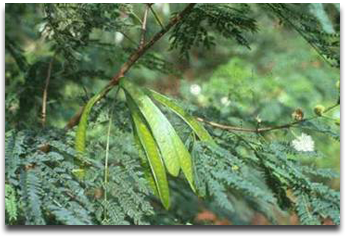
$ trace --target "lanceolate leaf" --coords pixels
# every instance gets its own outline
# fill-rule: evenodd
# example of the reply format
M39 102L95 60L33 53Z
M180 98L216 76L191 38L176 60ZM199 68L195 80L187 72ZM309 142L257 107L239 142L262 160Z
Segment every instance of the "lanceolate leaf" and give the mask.
M147 157L152 173L152 175L155 181L158 193L162 203L167 210L170 205L169 188L165 170L163 162L158 148L154 138L153 137L143 118L142 119L141 114L129 96L127 94L127 102L130 109L135 128L135 131L138 136L140 142Z
M133 124L133 132L136 146L139 150L139 157L141 161L141 165L144 175L145 179L149 182L148 183L154 194L156 196L159 198L160 198L158 190L156 186L155 180L151 170L150 167L150 166L146 157L144 148L143 147L139 138L134 121Z
M171 175L176 176L179 174L180 167L178 150L175 147L175 142L178 142L174 139L180 138L178 136L174 136L175 132L173 128L169 122L162 113L155 105L148 96L147 96L137 87L125 80L121 82L127 92L132 98L140 110L144 117L147 121L154 136L157 142L163 157L166 167L168 171Z
M193 176L192 159L187 149L168 120L160 110L142 90L131 83L123 79L120 83L126 92L130 95L148 123L155 139L159 147L167 169L170 174L177 176L181 167L192 189L195 191Z
M147 93L148 92L150 96L173 111L178 115L189 125L199 138L202 141L208 141L214 143L214 141L212 138L200 122L199 122L192 116L188 113L174 101L167 97L157 92L148 89Z
M90 113L92 108L96 102L100 99L102 93L98 93L89 100L87 104L84 108L79 124L77 128L76 136L75 141L75 149L78 154L84 154L85 150L86 136L88 121L88 117Z

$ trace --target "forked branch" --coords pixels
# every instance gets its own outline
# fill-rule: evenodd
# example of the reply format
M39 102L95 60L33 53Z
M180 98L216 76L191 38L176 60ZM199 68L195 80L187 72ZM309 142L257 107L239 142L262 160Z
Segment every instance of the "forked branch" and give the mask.
M115 74L111 80L103 89L100 93L103 93L100 99L102 99L112 88L118 84L120 80L129 70L137 61L140 58L159 40L176 24L180 21L187 15L188 15L196 4L197 3L189 3L183 11L178 14L173 18L170 21L165 27L151 38L151 40L142 45L134 52L130 55L128 59L121 67L119 71ZM75 115L69 122L65 128L71 128L78 124L80 118L81 112Z

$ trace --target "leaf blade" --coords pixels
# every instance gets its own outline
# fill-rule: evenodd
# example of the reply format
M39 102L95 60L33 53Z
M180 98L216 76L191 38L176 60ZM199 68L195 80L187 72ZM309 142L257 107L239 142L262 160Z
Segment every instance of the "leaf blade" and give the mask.
M88 118L92 108L96 102L100 99L101 94L99 93L92 97L87 103L83 110L82 115L77 128L75 140L75 149L77 153L82 154L85 152L86 135L88 123Z
M200 122L197 121L194 117L189 114L181 107L177 104L171 99L153 90L147 89L149 95L157 101L170 109L183 119L191 128L194 131L201 141L208 141L214 143L214 140Z
M171 138L170 134L173 130L173 128L168 121L161 112L150 99L150 98L128 81L123 81L123 85L125 90L133 100L138 107L141 112L148 123L156 141L157 141L158 145L164 160L164 162L168 172L173 176L178 176L180 168L180 165L178 159L176 159L177 154L174 145L174 138Z
M164 165L158 148L154 138L151 133L149 129L141 116L139 111L131 99L127 94L126 96L127 102L130 109L132 118L134 125L136 133L144 151L148 160L150 167L152 176L155 182L158 194L160 198L162 203L167 210L170 205L170 199L168 183L167 179Z
M123 88L132 98L148 123L149 126L158 145L167 168L168 172L174 176L178 176L180 167L188 181L192 190L195 192L193 173L192 160L190 154L173 127L161 111L144 92L129 81L123 80L120 83Z

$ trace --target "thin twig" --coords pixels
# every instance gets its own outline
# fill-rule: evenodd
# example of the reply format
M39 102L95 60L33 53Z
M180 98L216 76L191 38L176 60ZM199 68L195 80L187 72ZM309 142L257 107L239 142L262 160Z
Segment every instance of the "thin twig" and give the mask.
M109 150L110 134L112 122L112 117L114 113L115 105L116 100L119 92L120 88L118 88L115 94L114 101L113 100L113 105L111 106L111 110L109 112L109 122L107 136L106 152L105 161L105 168L104 179L104 183L107 184L108 182L108 164Z
M340 99L337 100L339 101L335 104L329 107L324 110L323 114L326 113L340 105Z
M113 77L109 83L105 86L101 92L102 94L100 97L101 100L112 88L118 84L120 80L129 70L137 61L140 58L163 36L177 23L183 19L186 15L190 13L193 8L197 3L189 3L185 9L173 18L170 21L164 28L155 35L154 35L150 41L146 43L129 56L128 60L124 63L118 72ZM72 121L70 120L66 128L71 128L76 125L77 125L80 118L81 112L79 115L78 113L72 118L78 121Z
M144 14L142 22L142 27L141 31L142 29L140 44L139 46L140 48L144 46L145 42L146 29L147 19L149 9L149 5L146 5L144 12Z
M208 121L202 118L198 117L196 117L197 120L204 123L217 128L230 131L248 132L255 133L261 133L270 131L274 130L285 129L290 128L298 124L302 123L306 121L312 120L321 117L319 116L312 116L314 117L307 118L297 121L289 123L282 125L270 127L256 128L257 129L249 128L245 128L236 126L232 126L218 123L210 121ZM337 103L327 108L323 113L326 113L331 110L340 105Z
M104 168L104 201L105 205L106 205L108 201L107 198L107 188L109 177L109 168L108 170L109 162L109 153L110 137L112 122L112 118L114 111L115 107L115 103L120 89L118 86L118 88L115 95L113 105L112 104L111 109L109 112L109 119L107 135L106 152ZM106 219L108 215L107 214L107 209L108 208L104 207L104 218Z
M170 21L166 26L166 27L159 32L148 42L143 46L135 51L122 66L119 71L112 79L109 84L105 87L105 89L109 90L105 92L108 93L111 88L117 85L119 81L128 71L138 59L160 39L165 34L178 22L186 15L191 11L195 4L196 3L191 3L179 14Z
M155 19L159 25L160 25L163 30L164 28L164 26L161 20L157 14L152 7L152 4L148 4L149 7L155 18Z
M122 31L117 30L119 31L118 32L122 34L126 39L130 41L131 44L136 45L138 44L133 40L126 34Z
M42 126L44 127L46 123L46 119L47 113L46 114L47 105L48 89L51 77L51 72L53 64L54 59L55 57L55 53L54 55L49 63L48 69L47 71L47 75L45 81L45 86L43 91L42 104L42 113L41 120Z

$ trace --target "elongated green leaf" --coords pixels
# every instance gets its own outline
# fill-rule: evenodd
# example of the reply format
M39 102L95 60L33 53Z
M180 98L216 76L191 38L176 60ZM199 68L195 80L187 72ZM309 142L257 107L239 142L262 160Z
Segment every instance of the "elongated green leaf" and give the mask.
M179 175L180 165L177 151L174 145L176 137L171 133L175 132L173 128L165 117L162 113L155 105L148 96L145 95L140 89L129 82L125 80L121 82L125 88L125 91L131 96L135 103L139 108L144 117L147 121L150 127L157 142L164 159L165 165L168 171L171 175L175 176Z
M83 111L79 124L77 128L75 140L75 149L78 154L84 154L85 150L86 136L88 121L88 117L90 113L92 108L96 102L100 99L101 95L101 93L98 93L89 100Z
M145 179L147 180L149 185L153 192L156 197L160 198L159 192L158 192L155 181L154 177L150 168L150 166L146 157L145 150L144 150L140 140L137 132L136 127L133 121L132 120L133 126L134 137L136 146L138 148L139 152L139 157L141 161L141 167L143 171Z
M163 95L152 90L147 89L147 91L152 98L164 105L173 111L185 121L191 128L194 131L201 141L208 141L214 143L214 141L207 131L200 122L199 122L192 116L188 113L174 101L167 97Z
M130 95L148 123L155 139L159 147L167 169L170 174L174 176L178 176L180 166L193 191L195 191L193 175L192 161L190 154L170 123L161 111L141 89L128 81L123 79L120 83L124 90Z
M154 138L151 133L145 122L145 120L141 117L141 113L139 111L136 107L131 98L127 94L127 102L130 109L132 118L134 123L136 133L146 155L152 172L152 175L155 181L157 190L162 203L167 210L170 205L169 188L164 165L157 145Z

